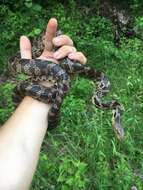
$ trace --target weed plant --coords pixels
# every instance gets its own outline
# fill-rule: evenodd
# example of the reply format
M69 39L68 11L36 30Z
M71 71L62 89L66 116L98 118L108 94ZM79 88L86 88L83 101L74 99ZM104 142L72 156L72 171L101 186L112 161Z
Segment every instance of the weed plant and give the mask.
M88 58L88 64L96 69L105 71L111 82L112 88L109 98L115 98L124 105L125 109L123 117L123 125L125 132L125 136L124 140L120 142L116 137L112 127L111 120L112 113L109 111L103 111L96 108L92 105L91 100L93 89L91 81L78 76L73 79L70 92L63 102L61 113L61 122L58 128L50 132L48 131L43 144L40 156L39 164L31 186L31 190L129 190L134 184L139 190L143 189L143 119L143 41L136 38L129 38L131 39L121 38L121 48L115 47L113 25L110 20L99 16L99 1L92 1L87 4L87 1L63 1L40 1L24 0L20 1L16 0L6 1L0 5L0 71L2 74L7 67L8 58L18 50L19 39L20 35L26 35L32 38L38 35L46 26L48 20L52 17L57 17L59 24L59 28L63 30L65 34L71 36L78 51L82 51ZM8 82L0 85L0 124L4 123L10 116L14 110L11 95L13 85ZM140 0L132 0L130 3L135 19L135 24L141 33L143 29L142 18L140 14ZM96 5L95 11L89 12L92 5Z

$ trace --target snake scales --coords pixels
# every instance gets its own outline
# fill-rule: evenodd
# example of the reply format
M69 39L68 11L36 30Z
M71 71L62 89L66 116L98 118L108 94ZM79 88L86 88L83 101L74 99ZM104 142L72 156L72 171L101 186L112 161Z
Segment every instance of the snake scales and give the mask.
M18 54L10 59L9 62L12 73L23 73L27 75L29 79L22 81L16 86L14 90L15 94L14 98L17 103L21 101L22 98L26 95L30 96L36 99L45 103L51 103L51 107L50 111L48 115L48 128L52 129L56 126L59 120L60 114L60 109L63 99L67 94L70 88L70 81L71 83L70 74L81 74L82 76L93 80L95 86L95 90L92 99L93 104L97 107L101 109L109 109L113 110L112 124L118 139L122 139L124 136L124 131L121 125L121 116L123 111L123 107L116 100L112 100L108 102L103 101L102 99L110 90L110 83L103 71L98 71L86 65L81 64L78 62L74 62L67 58L61 59L60 64L56 64L50 61L38 59L36 59L37 55L41 52L45 43L43 36L42 34L41 37L34 39L33 44L33 59L21 59L19 54ZM52 87L47 87L39 83L39 81L46 81L51 79L55 81ZM61 35L60 31L57 35Z

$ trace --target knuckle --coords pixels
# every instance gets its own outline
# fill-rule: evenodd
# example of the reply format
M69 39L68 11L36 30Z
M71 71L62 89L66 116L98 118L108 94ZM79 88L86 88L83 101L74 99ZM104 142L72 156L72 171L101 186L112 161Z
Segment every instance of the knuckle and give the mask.
M84 56L82 52L78 52L78 56L81 57L83 57Z
M60 48L64 51L68 51L69 47L70 46L64 45Z
M64 34L60 36L63 38L66 39L68 36Z
M66 45L61 46L58 50L60 52L66 51L67 49Z
M74 53L75 52L77 51L75 47L71 47L71 49Z
M69 38L69 43L72 47L73 46L73 42L71 38Z
M65 35L62 36L62 37L64 40L65 44L73 46L73 42L71 38L69 36Z
M76 52L76 48L75 47L67 46L69 45L64 45L63 47L62 45L62 50L68 52Z
M84 55L84 63L83 61L84 65L87 61L87 59Z
M80 58L81 62L85 64L87 61L87 59L82 52L78 52L79 60Z

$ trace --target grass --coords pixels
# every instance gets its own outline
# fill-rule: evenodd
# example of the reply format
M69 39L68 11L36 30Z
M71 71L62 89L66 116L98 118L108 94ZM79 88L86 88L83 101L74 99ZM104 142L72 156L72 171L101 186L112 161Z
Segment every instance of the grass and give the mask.
M50 189L52 184L53 189L63 189L62 184L67 185L67 189L87 189L91 190L98 189L114 189L121 189L126 190L131 188L131 186L136 185L139 189L143 188L142 180L141 178L143 170L142 165L143 154L142 147L143 146L142 137L143 132L142 125L143 120L142 116L143 108L143 104L142 95L143 91L142 68L140 61L139 63L133 62L134 58L134 54L139 52L130 48L130 55L129 55L131 62L125 62L122 57L116 62L117 57L108 61L109 57L104 59L105 65L102 67L106 70L112 84L112 92L111 97L117 98L125 106L125 112L123 116L123 124L125 132L125 139L120 143L116 138L111 125L111 112L106 112L96 109L91 103L90 99L92 92L92 87L90 81L78 77L73 83L73 85L69 95L65 99L62 109L61 118L61 123L58 129L49 134L43 149L43 155L47 150L47 161L51 162L52 159L52 165L58 165L58 169L51 173L49 168L49 176L48 173L46 178L49 179L52 174L52 181L46 181L47 187L45 188ZM86 169L84 172L84 187L80 188L79 186L74 187L74 182L71 186L66 184L70 175L67 172L61 185L57 180L61 174L60 167L64 165L64 160L66 157L77 162L81 162L85 164ZM119 51L115 47L114 57L117 50L118 52L118 56L123 56L128 44L123 44L123 46ZM42 174L40 169L40 165L43 161L40 160L39 169L35 177L35 181L39 180L38 174ZM95 55L91 56L91 64ZM45 179L45 175L40 177ZM102 48L100 52L104 52ZM100 63L97 63L97 68ZM50 147L47 148L48 144Z
M44 17L39 17L40 20L44 20L41 25L35 23L26 29L18 28L19 35L24 32L31 35L32 27L41 29L51 16L55 16L58 20L63 31L70 35L74 40L78 50L84 52L88 58L88 64L97 69L105 71L111 82L112 86L111 92L109 97L118 99L125 107L125 111L123 117L123 125L125 132L125 136L124 140L120 142L116 137L111 124L112 111L103 111L96 108L91 104L91 99L93 88L91 81L78 76L73 80L71 89L69 94L65 99L61 111L61 122L58 128L50 132L47 132L41 151L38 167L32 183L31 190L125 190L130 189L134 184L139 190L143 188L143 183L142 179L143 173L143 149L142 151L143 143L142 137L143 135L143 47L143 42L135 38L131 39L126 39L122 38L122 44L119 49L114 46L113 39L113 32L112 23L105 19L95 15L89 16L82 14L82 10L77 9L75 2L71 0L66 9L63 4L58 3L49 5L50 13L46 9L42 8ZM3 41L6 40L6 45L10 48L4 49L3 53L6 61L8 55L12 52L12 44L15 49L18 45L14 40L17 36L11 36L11 40L7 39L7 34L3 35ZM11 111L11 107L3 107L0 101L0 113L6 113L0 116L0 121L4 123ZM13 20L10 20L11 13L5 17L9 22L5 27L10 30L16 30L14 24L10 26ZM0 87L2 93L1 98L11 87L3 85L3 87ZM29 17L33 15L32 20L36 20L35 12L31 11L26 13ZM22 21L21 25L28 24L29 19ZM24 14L21 10L17 15L21 18ZM14 21L16 26L19 25L16 18ZM36 15L40 14L36 9ZM5 65L2 60L1 65Z

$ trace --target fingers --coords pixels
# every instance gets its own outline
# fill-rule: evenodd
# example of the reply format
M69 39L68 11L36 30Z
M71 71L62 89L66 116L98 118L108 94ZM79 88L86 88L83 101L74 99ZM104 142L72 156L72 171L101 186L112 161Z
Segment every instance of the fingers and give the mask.
M51 18L48 23L46 30L45 39L45 51L51 51L53 47L53 41L52 43L54 36L55 38L55 36L57 29L57 24L58 26L57 21L55 18Z
M53 44L58 47L61 46L66 45L73 46L73 42L69 36L65 35L60 35L60 36L53 38Z
M69 46L65 45L63 46L56 51L53 55L54 58L57 59L61 59L67 56L68 56L68 54L76 52L76 48L72 46Z
M41 56L36 59L38 59L47 60L58 64L59 62L55 59L48 57L46 57L42 55Z
M81 63L81 64L85 64L87 61L87 59L82 52L72 52L74 53L70 53L68 56L69 59L77 61Z
M60 35L60 36L53 38L53 42L54 46L58 46L56 47L63 46L60 49L53 54L55 59L61 59L67 56L72 60L74 60L80 62L81 64L85 64L87 61L87 59L82 52L76 52L76 49L71 46L73 46L73 42L69 36L65 35Z
M77 48L73 47L73 43L72 39L69 36L65 35L61 35L57 37L55 37L55 36L57 29L57 25L58 27L57 21L55 18L51 18L48 23L44 40L45 48L43 52L39 58L40 59L50 60L56 62L54 63L58 63L58 60L68 56L71 60L74 60L80 62L80 63L85 64L87 60L83 53L80 52L76 52L76 49ZM24 58L31 58L31 46L30 41L26 38L25 40L27 44L26 48L23 49L23 48L25 46L21 45L21 56ZM60 47L56 52L52 52L53 46ZM23 44L22 41L21 44ZM30 48L30 52L29 50Z
M44 59L45 60L49 58L53 58L53 52L48 51L44 51L38 58L39 59Z
M29 39L25 36L21 36L20 41L20 48L21 58L30 59L32 58L31 47L31 43Z

